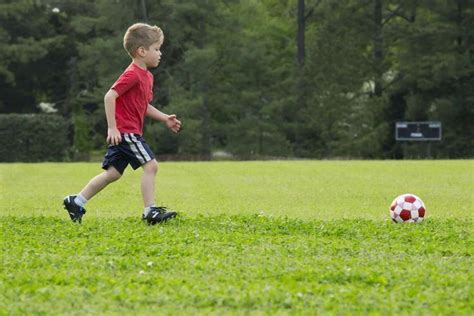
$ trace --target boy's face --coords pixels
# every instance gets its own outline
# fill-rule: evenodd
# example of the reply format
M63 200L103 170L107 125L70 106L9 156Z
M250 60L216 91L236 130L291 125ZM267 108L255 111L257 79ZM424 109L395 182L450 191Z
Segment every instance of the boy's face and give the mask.
M159 43L153 43L148 49L144 49L144 54L143 58L145 63L147 67L152 68L156 68L159 64L161 59L161 55L162 55L160 50L161 46Z

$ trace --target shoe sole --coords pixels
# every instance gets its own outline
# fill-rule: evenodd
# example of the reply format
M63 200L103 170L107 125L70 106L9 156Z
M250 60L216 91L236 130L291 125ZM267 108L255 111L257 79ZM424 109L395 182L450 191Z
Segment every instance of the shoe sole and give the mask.
M174 213L167 217L162 219L163 220L151 222L147 221L148 224L150 225L154 225L164 223L171 219L176 217L177 215L177 213Z

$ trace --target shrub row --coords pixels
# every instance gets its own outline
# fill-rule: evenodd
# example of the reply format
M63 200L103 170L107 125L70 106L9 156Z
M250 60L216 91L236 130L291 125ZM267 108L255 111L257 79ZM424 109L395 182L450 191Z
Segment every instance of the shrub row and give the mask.
M71 127L71 122L59 115L43 114L0 114L0 162L28 162L51 161L63 161L68 158L68 153L71 147L68 135Z

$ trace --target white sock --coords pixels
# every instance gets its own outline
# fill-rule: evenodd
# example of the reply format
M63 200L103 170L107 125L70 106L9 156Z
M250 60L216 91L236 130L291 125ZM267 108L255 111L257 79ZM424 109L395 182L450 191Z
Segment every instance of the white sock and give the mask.
M156 205L154 204L152 204L144 208L144 213L142 214L146 217L151 210L151 208L156 207Z
M74 201L76 205L81 206L79 207L83 207L86 204L88 200L81 194L78 194L75 199Z

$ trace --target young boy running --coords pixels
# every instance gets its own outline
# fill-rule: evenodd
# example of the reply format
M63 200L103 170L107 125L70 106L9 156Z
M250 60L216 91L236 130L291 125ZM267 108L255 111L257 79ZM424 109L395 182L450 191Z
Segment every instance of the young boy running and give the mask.
M157 207L154 200L155 188L154 181L158 169L158 165L153 153L143 137L143 127L145 115L163 123L175 134L180 130L181 122L174 115L168 115L158 110L150 104L153 96L153 76L147 69L159 66L161 55L160 48L164 39L163 31L158 27L142 23L138 23L129 27L124 37L123 46L132 59L131 63L106 94L104 99L108 130L107 141L109 146L101 167L106 170L89 181L79 194L65 197L63 203L72 221L81 223L82 217L86 212L84 205L96 194L109 184L119 179L129 163L134 170L140 167L144 168L141 183L141 189L144 205L144 211L142 219L153 225L175 217L178 213L169 211L163 207Z

